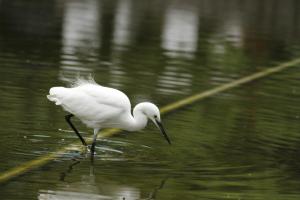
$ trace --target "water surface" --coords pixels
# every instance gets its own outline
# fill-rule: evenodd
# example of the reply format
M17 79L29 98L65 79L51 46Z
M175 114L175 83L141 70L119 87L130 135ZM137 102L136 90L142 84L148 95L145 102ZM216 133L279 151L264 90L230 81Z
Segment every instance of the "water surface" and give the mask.
M133 105L146 100L162 106L196 93L210 89L299 56L300 16L298 12L300 4L291 0L283 2L270 0L260 1L205 1L137 1L133 0L105 1L90 0L80 1L15 1L1 0L0 5L0 124L1 128L0 157L0 173L22 163L54 151L78 140L64 121L64 111L47 100L46 96L50 87L64 85L78 76L93 74L97 83L123 90L129 97ZM163 121L173 144L168 145L153 125L140 132L124 133L98 142L94 164L90 162L88 155L72 151L50 163L2 185L0 191L3 199L268 199L299 199L300 169L299 151L300 147L299 66L225 92L164 116ZM90 137L92 132L75 119L76 125L85 137Z

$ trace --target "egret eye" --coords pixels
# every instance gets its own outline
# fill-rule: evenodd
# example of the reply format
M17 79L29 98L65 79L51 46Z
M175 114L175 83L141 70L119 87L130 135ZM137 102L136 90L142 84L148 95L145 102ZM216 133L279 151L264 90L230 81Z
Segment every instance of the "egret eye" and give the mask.
M157 115L154 115L154 118L157 119Z

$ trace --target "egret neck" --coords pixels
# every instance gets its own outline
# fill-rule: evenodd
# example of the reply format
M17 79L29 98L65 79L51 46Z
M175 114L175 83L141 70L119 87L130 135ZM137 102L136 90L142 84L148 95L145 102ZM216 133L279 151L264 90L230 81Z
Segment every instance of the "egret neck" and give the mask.
M128 119L128 124L126 128L126 130L131 131L137 131L142 129L146 127L148 120L148 119L144 112L144 103L140 103L136 105L133 110L133 117L130 113L129 121Z

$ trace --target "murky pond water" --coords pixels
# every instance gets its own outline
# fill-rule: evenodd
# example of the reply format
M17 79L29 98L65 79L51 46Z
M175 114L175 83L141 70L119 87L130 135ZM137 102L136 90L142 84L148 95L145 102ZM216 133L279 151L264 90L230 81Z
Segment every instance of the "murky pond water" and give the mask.
M296 1L258 1L219 0L181 1L169 0L165 1L123 0L113 1L99 0L38 1L0 0L0 137L0 170L2 174L8 170L23 163L55 151L78 140L64 121L64 111L47 100L46 96L50 87L62 85L80 75L93 74L97 83L123 90L134 104L147 100L154 102L160 107L196 93L204 91L300 56L300 4ZM300 199L300 68L297 66L231 90L223 92L184 108L163 116L163 121L173 143L169 147L152 124L140 132L128 133L124 132L111 138L98 140L95 159L93 165L88 156L74 151L61 156L48 164L2 184L0 188L1 198L6 199L291 199ZM75 120L76 125L85 137L90 137L93 132Z

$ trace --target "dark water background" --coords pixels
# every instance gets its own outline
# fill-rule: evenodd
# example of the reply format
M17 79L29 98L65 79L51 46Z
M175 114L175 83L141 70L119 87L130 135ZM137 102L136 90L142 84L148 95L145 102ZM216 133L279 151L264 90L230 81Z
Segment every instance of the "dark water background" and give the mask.
M98 83L122 90L128 95L133 105L146 99L163 106L182 98L220 85L300 56L300 2L295 0L280 1L276 0L168 0L164 1L128 0L67 0L57 1L35 0L0 0L0 7L0 164L1 173L24 162L48 153L78 140L74 134L68 132L69 128L64 120L65 113L45 98L51 86L65 85L65 81L72 80L78 75L93 74ZM45 166L0 186L1 198L6 199L247 199L300 199L300 68L295 67L229 91L224 92L163 117L164 123L173 143L169 147L152 124L142 132L119 135L108 139L98 141L95 162L92 166L89 158L76 152L67 154ZM75 121L85 137L91 136L92 131Z

